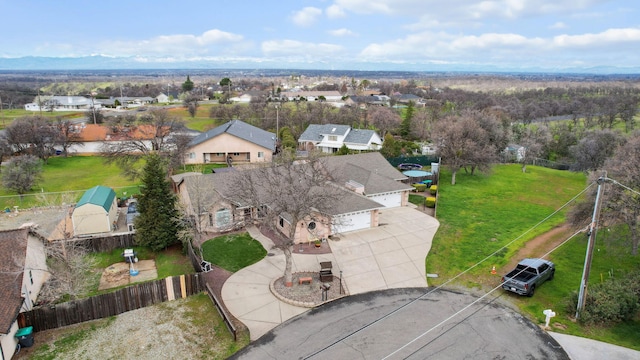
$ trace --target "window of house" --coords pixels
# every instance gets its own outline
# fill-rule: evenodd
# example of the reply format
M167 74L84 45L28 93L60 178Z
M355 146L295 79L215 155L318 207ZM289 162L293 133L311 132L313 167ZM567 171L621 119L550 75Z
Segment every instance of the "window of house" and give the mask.
M257 212L257 217L259 218L263 218L265 217L267 213L267 209L266 205L261 205L263 206L258 207Z
M189 158L191 159L195 159L196 155L196 154L192 152L190 153L189 154Z
M209 226L213 226L214 225L213 216L210 212L208 215L209 219Z
M260 158L264 158L264 152L258 152L257 156L260 160Z
M231 213L229 209L223 208L225 209L221 209L216 212L216 223L218 227L222 227L231 225Z
M32 272L30 269L29 274L29 276L31 285L35 284L34 283Z
M246 159L249 160L250 160L250 153L246 153Z
M329 135L328 138L329 141L333 141L333 142L337 141L337 136L333 135Z
M284 227L284 218L280 217L279 221L279 225L280 227Z
M313 222L309 222L307 226L308 228L308 230L314 230L316 227L316 223L312 221Z

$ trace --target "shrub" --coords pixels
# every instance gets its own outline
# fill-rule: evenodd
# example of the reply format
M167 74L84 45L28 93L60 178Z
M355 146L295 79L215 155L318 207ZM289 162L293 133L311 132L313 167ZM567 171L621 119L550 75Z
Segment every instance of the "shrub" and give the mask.
M436 200L436 198L434 197L427 197L425 200L425 206L431 208L435 208Z
M429 192L433 195L435 195L437 192L437 185L432 185L429 190L431 191Z
M598 324L610 325L634 318L639 307L638 298L638 289L640 288L637 274L631 274L623 278L613 278L601 283L591 286L587 295L584 308L580 314L579 321L585 325ZM569 304L569 309L575 309L577 305L577 293L574 293Z
M427 187L427 185L426 184L422 184L418 183L419 184L412 184L412 185L418 192L422 192L426 191Z

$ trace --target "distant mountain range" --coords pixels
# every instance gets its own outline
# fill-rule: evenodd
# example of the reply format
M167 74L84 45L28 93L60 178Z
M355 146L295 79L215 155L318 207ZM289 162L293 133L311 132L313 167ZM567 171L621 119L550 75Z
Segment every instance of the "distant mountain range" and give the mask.
M565 68L519 67L510 67L494 65L466 64L410 64L361 62L345 63L285 63L273 61L259 61L255 59L214 61L187 61L167 63L161 59L141 61L133 57L115 57L97 56L75 57L37 57L29 56L17 58L0 58L0 71L43 70L100 70L155 69L159 70L182 69L278 69L288 68L292 69L340 71L372 71L417 72L510 73L591 74L598 75L629 74L640 74L640 66L634 67L626 67L604 66L584 68L569 67Z

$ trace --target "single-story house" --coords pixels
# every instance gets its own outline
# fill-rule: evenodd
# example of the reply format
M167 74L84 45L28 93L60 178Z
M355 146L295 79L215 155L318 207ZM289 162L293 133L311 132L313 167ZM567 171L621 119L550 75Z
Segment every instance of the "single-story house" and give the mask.
M308 242L312 238L321 238L340 233L379 226L379 213L381 209L408 205L408 193L414 188L400 182L407 179L378 152L351 155L323 157L323 165L330 174L334 185L342 192L341 199L329 213L317 216L320 221L302 220L297 226L295 242ZM176 175L172 178L178 197L186 212L200 232L221 232L241 227L253 220L259 219L263 211L268 211L269 203L257 208L238 199L236 181L238 175L249 177L254 169L210 174L193 173ZM292 226L290 218L287 214L278 214L279 218L278 228L284 233Z
M226 123L199 135L192 139L187 146L185 164L220 163L243 163L270 162L275 149L275 134L256 127L239 120L233 120Z
M516 144L508 144L506 148L503 151L503 155L506 161L512 161L521 162L524 158L526 154L526 148L520 145Z
M81 96L42 96L36 98L34 102L25 104L25 110L30 111L69 111L88 110L92 108L101 109L101 102L94 99Z
M36 301L43 283L48 279L49 275L47 269L44 245L40 239L32 234L29 226L18 229L0 231L0 359L10 359L14 354L18 341L15 336L19 328L17 320L19 313L31 310Z
M86 191L73 209L72 218L73 229L75 236L101 233L105 233L113 231L113 226L117 221L118 211L116 195L113 189L99 185Z
M313 149L318 149L325 153L336 153L344 144L349 150L362 151L379 151L382 145L382 140L376 131L367 129L354 129L350 126L346 125L324 124L325 125L311 124L307 128L300 136L298 140L298 149L309 151Z

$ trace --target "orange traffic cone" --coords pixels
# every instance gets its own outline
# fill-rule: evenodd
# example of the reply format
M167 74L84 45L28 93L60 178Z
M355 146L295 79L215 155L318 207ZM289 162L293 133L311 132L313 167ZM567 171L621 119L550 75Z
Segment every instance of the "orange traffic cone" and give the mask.
M495 265L492 267L491 274L495 275L496 273L497 275L497 273Z

